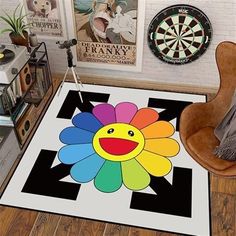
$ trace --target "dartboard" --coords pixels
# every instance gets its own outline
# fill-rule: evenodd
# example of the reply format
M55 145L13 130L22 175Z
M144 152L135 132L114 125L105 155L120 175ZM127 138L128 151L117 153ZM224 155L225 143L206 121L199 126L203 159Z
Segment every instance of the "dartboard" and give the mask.
M212 29L211 24L207 16L200 10L195 7L188 5L182 5L174 5L167 8L158 13L153 19L149 26L148 33L148 38L149 46L154 55L163 61L168 63L173 64L179 65L188 63L193 61L197 59L205 52L209 45L212 37Z

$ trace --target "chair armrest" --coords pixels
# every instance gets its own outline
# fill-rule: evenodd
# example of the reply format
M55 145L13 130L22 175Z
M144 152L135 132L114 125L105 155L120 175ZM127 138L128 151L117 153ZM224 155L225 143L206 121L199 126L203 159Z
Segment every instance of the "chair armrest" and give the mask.
M180 131L181 139L186 141L188 137L195 133L199 130L205 127L215 127L216 125L214 120L214 113L216 113L216 111L214 108L214 104L211 102L207 103L195 103L188 106L184 109L181 115L180 120Z

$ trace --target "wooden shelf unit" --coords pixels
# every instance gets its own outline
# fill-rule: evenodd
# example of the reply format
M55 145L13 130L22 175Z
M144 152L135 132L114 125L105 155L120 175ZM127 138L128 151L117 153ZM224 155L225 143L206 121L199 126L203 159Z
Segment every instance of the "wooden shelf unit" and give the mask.
M29 137L30 134L34 128L38 124L38 120L45 107L46 107L53 93L53 88L52 77L48 57L46 45L43 41L38 46L34 48L30 54L30 58L16 75L10 83L5 85L4 90L2 95L4 100L7 105L6 114L11 120L18 140L21 147L23 147Z

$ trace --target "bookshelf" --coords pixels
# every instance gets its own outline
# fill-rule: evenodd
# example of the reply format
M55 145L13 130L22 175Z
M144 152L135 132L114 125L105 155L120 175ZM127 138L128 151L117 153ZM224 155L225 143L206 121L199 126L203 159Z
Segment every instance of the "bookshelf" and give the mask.
M43 41L36 47L32 51L28 60L9 84L0 84L0 125L3 126L13 127L15 131L20 147L23 147L33 129L38 123L38 119L49 101L53 93L52 75L51 74L46 45Z

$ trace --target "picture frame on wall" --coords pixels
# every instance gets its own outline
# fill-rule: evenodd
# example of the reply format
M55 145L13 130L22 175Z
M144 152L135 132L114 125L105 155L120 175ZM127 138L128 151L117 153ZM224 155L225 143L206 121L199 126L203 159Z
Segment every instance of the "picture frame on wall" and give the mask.
M67 16L68 33L70 38L77 38L78 42L76 49L77 60L80 67L130 71L140 72L142 68L143 41L144 33L145 4L145 0L104 0L100 1L92 0L71 0L70 3L65 5Z
M58 0L42 0L38 1L30 0L20 0L24 6L25 13L27 14L26 19L27 17L27 23L31 24L30 29L30 33L36 34L38 38L47 39L62 40L67 39L67 37L65 15L64 1Z

